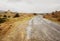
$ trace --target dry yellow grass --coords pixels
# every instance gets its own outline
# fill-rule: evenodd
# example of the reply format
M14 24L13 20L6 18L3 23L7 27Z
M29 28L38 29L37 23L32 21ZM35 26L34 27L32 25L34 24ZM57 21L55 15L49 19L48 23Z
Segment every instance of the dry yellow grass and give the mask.
M23 14L22 16L14 18L12 17L13 18L8 18L7 21L1 24L0 25L0 29L2 29L2 31L0 30L1 33L0 34L6 33L11 27L11 26L15 26L14 25L13 23L18 22L18 24L20 24L27 21L33 17L33 15L31 14ZM4 14L3 13L3 15L4 15Z
M60 11L55 11L57 12L53 12L49 14L49 13L43 16L45 18L50 20L54 22L56 22L60 24Z

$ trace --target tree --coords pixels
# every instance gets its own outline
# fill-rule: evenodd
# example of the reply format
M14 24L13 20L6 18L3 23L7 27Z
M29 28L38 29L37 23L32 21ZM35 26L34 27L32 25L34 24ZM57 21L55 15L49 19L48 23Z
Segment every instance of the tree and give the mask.
M19 17L19 13L15 14L14 18L17 17Z

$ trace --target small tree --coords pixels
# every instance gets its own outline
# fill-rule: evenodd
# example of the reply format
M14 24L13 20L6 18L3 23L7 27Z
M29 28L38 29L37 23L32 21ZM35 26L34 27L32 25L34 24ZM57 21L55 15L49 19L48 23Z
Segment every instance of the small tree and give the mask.
M15 19L15 17L19 17L19 16L18 12L14 17Z

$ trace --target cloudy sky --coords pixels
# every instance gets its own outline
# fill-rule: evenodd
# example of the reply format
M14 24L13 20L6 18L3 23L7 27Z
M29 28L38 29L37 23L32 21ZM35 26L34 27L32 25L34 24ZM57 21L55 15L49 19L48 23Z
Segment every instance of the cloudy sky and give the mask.
M41 13L51 12L56 10L60 10L60 0L0 0L0 10L8 10L21 12L34 13L32 12Z

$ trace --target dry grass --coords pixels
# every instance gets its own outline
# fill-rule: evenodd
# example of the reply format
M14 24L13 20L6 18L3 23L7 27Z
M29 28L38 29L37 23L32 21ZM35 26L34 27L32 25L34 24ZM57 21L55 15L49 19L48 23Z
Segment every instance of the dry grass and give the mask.
M9 12L8 14L6 13L7 14L2 13L4 14L0 14L0 18L3 18L4 15L9 16L11 17L9 19L7 16L7 21L1 24L0 25L0 36L6 33L11 27L12 26L17 25L13 23L18 22L16 23L20 24L27 21L33 17L35 15L29 14L20 14L19 13L20 17L13 18L14 15L16 15Z
M57 12L48 13L43 16L45 18L50 20L54 22L56 22L60 24L60 11L55 11Z

